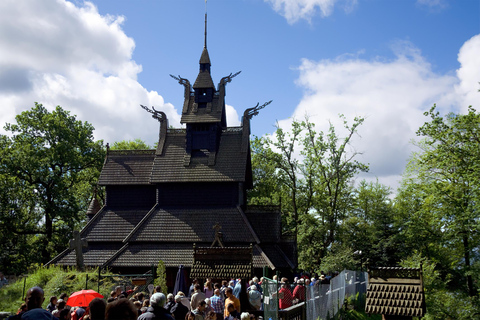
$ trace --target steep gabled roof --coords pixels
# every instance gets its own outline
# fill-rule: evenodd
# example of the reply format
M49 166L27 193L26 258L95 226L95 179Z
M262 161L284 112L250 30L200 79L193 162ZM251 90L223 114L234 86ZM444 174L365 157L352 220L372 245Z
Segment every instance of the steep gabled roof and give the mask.
M98 183L100 185L142 185L149 184L152 170L153 162L155 155L155 150L110 150L107 155Z
M279 206L248 206L245 212L246 215L256 233L259 237L262 242L276 242L280 241L281 235L281 214Z
M204 71L199 73L193 86L194 89L203 88L215 88L215 86L211 77L210 73L206 71Z
M147 213L150 209L134 209L112 208L104 208L101 212L92 219L82 231L81 235L86 238L89 242L95 241L108 242L112 242L123 241L128 235Z
M190 268L193 264L193 247L192 243L173 243L169 242L139 243L132 242L127 245L119 242L113 243L91 242L88 249L84 254L85 265L90 266L129 267L134 266L147 268L153 265L157 265L159 260L163 261L166 267L178 267L180 264ZM290 268L289 264L275 248L267 245L255 245L253 252L253 264L254 268L259 268L268 267L273 269L280 268ZM76 262L75 251L67 249L47 264L58 264L68 266L75 266Z
M232 207L220 207L216 206L202 207L191 206L181 208L177 206L173 207L164 207L158 208L147 218L143 220L129 240L131 242L175 242L179 243L186 242L199 242L212 243L214 240L214 233L212 227L217 223L222 226L224 234L224 241L233 243L238 242L246 242L257 243L257 238L244 218L238 208Z
M88 251L85 251L83 255L84 259L85 266L102 266L124 245L121 243L102 243L88 243ZM76 266L76 255L74 250L67 249L47 264L57 264L69 266Z
M234 127L223 130L220 140L219 147L214 165L192 161L190 165L185 166L185 144L186 134L184 130L168 130L163 153L160 157L155 155L155 150L139 150L109 151L99 179L99 185L144 185L169 182L245 182L248 174L248 152L241 152L242 138L242 127Z
M211 103L211 106L207 108L198 108L198 106L195 102L194 96L190 96L188 99L186 112L182 113L181 123L216 123L222 121L222 116L224 111L223 100L221 96L215 95Z
M108 262L107 266L112 267L129 267L133 265L140 267L148 267L153 265L157 265L160 259L164 262L166 267L178 267L180 264L188 267L193 264L193 247L191 243L131 243L127 246L126 246L117 254L115 258Z
M205 46L202 51L201 57L199 63L200 64L211 64L211 63L207 48Z

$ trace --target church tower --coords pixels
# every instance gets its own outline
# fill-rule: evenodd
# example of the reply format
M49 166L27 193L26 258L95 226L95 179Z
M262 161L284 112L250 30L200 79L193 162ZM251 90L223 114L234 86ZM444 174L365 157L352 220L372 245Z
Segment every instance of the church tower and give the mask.
M207 16L205 13L205 38L204 47L199 62L199 72L192 89L188 80L178 77L172 76L185 86L184 102L182 112L181 123L186 125L186 147L185 166L190 165L191 161L198 162L204 162L211 166L215 164L216 155L218 150L219 142L221 131L227 129L225 105L225 86L238 73L222 78L216 90L211 74L211 63L207 47L206 31L207 21Z

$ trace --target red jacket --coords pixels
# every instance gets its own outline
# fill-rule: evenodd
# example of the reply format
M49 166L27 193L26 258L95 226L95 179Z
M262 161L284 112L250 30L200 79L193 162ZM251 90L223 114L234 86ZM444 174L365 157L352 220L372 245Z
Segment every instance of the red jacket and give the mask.
M292 294L288 288L287 288L284 287L279 290L279 294L282 294L283 292L283 298L280 298L279 301L279 308L281 309L285 309L292 306L293 297Z

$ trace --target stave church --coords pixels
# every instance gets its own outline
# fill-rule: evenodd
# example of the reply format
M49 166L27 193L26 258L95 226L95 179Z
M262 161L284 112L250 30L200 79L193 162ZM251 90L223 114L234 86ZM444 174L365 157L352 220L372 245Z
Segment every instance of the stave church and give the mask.
M282 236L280 207L271 206L247 206L247 190L253 186L250 143L250 121L268 102L245 110L240 127L227 126L225 106L226 87L238 73L221 78L217 86L212 82L211 63L206 43L206 20L205 16L205 42L200 58L198 75L193 85L188 79L172 76L183 87L184 97L181 119L184 128L170 128L166 114L154 108L142 106L147 121L159 121L158 145L155 150L108 150L98 184L105 188L106 196L103 205L94 197L87 212L88 222L79 235L86 239L82 257L86 267L100 267L124 274L145 272L162 260L166 266L168 286L172 288L179 265L183 265L189 277L224 279L231 278L248 279L254 275L261 276L265 269L290 273L297 267L296 241L292 238ZM49 264L72 266L77 265L75 247L70 247L53 259Z

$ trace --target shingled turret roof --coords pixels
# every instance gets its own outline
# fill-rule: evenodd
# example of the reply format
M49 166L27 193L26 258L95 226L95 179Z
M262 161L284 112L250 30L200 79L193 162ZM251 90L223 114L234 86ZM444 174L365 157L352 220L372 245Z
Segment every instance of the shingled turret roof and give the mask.
M201 65L200 71L193 86L194 89L207 88L215 88L215 86L211 77L210 70L211 63L209 58L208 49L204 48L201 55L200 62L200 67Z

